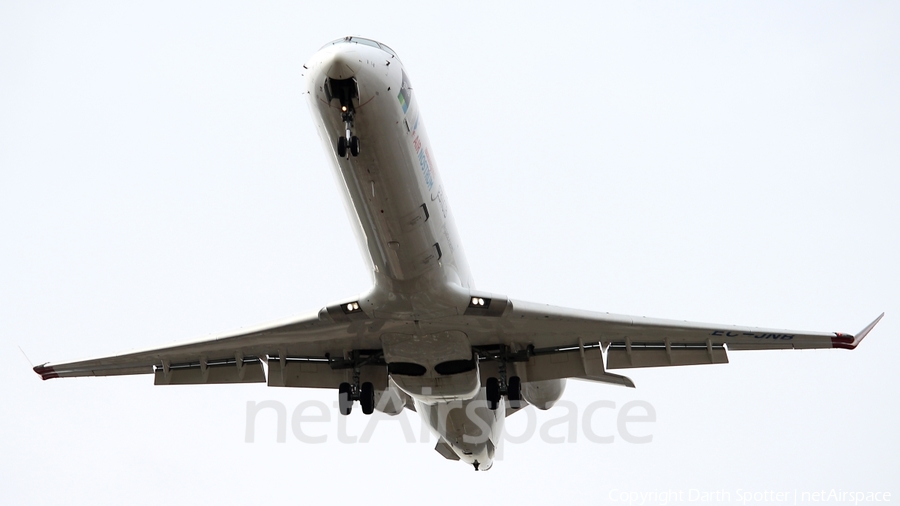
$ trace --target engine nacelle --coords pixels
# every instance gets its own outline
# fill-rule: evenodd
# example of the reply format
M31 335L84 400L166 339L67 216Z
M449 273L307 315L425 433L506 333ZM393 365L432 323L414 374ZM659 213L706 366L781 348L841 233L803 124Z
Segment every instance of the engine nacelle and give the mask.
M541 410L546 410L551 408L561 397L565 389L566 379L551 380L532 382L525 382L522 386L522 394L525 400L530 404Z

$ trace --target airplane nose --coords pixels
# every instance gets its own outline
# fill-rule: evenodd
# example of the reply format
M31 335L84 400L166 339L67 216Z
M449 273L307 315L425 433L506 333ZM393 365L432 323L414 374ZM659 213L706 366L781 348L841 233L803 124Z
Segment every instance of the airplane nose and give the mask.
M361 66L356 51L336 51L330 55L323 65L327 77L338 80L348 79L354 76Z

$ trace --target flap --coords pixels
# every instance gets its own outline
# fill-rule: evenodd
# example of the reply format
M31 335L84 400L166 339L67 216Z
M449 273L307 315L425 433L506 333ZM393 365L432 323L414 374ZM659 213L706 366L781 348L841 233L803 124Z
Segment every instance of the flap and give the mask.
M634 344L628 343L611 343L607 352L608 356L608 361L607 365L609 369L695 365L710 364L724 364L729 362L725 348L721 345L683 345L661 344Z
M353 376L353 370L349 368L335 369L325 360L296 359L287 358L283 361L276 357L270 357L268 364L269 371L268 386L273 387L332 388L338 388L342 382L352 382ZM360 368L360 382L372 382L376 391L386 390L388 386L388 375L386 365L365 365Z
M233 360L227 363L216 364L212 365L197 363L193 363L174 366L155 368L154 385L220 384L249 383L266 383L266 378L261 361L257 358L252 358L244 359L239 363Z
M593 381L635 387L630 378L606 372L603 364L604 360L603 353L598 343L586 346L582 343L578 345L555 349L535 350L533 356L529 357L528 362L515 362L515 369L523 382L533 382L569 378L587 379Z

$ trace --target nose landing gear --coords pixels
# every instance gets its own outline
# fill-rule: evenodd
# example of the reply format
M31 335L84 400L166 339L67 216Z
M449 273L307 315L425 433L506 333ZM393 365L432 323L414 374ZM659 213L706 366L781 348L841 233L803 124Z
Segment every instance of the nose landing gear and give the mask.
M336 98L340 104L341 118L344 124L344 135L337 138L337 152L340 158L346 158L348 154L354 157L358 156L360 152L360 139L352 134L355 113L354 102L359 103L359 91L357 82L354 78L344 79L336 79L326 78L324 88L329 105Z
M348 149L350 154L354 157L358 156L360 152L360 141L358 137L352 134L354 112L351 106L341 105L342 117L345 127L345 135L337 138L337 150L339 157L343 158L347 157Z

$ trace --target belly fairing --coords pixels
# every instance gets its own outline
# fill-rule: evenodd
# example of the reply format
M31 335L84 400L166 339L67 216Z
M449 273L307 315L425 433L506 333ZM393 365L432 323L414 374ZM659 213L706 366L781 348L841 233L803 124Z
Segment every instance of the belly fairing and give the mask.
M478 366L466 334L460 331L446 331L437 333L424 335L393 333L384 333L381 337L385 360L392 379L399 388L418 401L429 403L466 400L474 398L481 388Z

